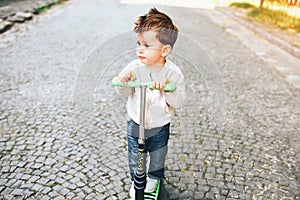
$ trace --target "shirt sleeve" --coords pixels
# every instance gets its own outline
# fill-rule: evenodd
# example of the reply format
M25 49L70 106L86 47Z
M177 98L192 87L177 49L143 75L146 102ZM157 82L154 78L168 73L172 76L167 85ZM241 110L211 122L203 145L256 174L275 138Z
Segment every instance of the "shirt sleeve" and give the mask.
M119 96L128 97L133 94L135 90L133 89L135 88L123 87L114 87L116 92ZM121 72L124 71L132 71L134 74L134 70L137 68L138 64L136 60L133 61L126 66ZM134 75L135 77L135 74Z
M182 106L184 102L186 96L185 91L185 82L183 74L182 75L181 70L177 75L176 73L174 80L173 78L169 81L176 84L176 88L177 87L175 92L166 92L165 95L166 100L167 104L173 107L174 108L178 108Z
M133 88L123 87L115 87L115 90L118 95L124 97L128 97L134 93L134 89Z

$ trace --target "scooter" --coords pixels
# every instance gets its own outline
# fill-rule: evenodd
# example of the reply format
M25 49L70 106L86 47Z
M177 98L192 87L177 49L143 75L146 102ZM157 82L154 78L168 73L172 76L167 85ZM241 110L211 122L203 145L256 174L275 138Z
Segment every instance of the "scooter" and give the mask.
M145 116L146 90L147 88L152 89L153 89L152 83L140 83L139 81L135 80L129 80L127 84L125 84L121 83L118 77L114 77L112 81L112 85L114 86L129 87L140 88L140 119L139 136L138 145L139 143L138 152L138 166L134 176L135 199L136 200L158 200L159 193L160 189L160 181L159 179L157 187L155 191L150 193L145 193L144 190L146 186L146 173L144 156L145 138ZM163 90L169 92L174 92L176 89L176 85L171 83L167 83Z

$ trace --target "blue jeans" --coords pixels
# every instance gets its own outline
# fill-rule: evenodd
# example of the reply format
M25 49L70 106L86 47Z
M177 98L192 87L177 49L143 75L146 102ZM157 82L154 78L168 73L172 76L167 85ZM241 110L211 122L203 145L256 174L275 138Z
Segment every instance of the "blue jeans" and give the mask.
M165 126L148 130L145 130L145 153L144 157L146 158L147 153L149 153L149 163L148 176L153 179L157 179L158 180L164 178L164 170L165 160L168 148L168 143L170 132L170 123L165 125ZM128 149L128 160L130 172L131 180L133 180L135 169L137 168L138 154L138 141L139 125L131 120L127 122Z

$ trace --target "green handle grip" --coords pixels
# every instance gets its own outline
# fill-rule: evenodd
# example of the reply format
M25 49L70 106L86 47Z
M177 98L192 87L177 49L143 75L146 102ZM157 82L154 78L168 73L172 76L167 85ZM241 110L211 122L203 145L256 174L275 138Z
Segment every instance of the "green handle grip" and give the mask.
M129 87L133 87L140 88L141 86L141 84L136 80L129 80L127 84L125 84L121 83L118 77L114 77L112 81L112 85L114 86ZM165 87L162 89L167 92L172 92L176 91L177 88L175 84L171 83L167 83ZM153 89L153 85L151 84L150 83L147 87L150 89Z

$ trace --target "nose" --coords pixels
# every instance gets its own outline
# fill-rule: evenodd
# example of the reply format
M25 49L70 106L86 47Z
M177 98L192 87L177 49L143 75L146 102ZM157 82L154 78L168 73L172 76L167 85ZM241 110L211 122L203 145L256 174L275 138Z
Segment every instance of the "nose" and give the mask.
M138 52L144 52L144 48L142 46L138 46L137 49Z
M140 47L137 47L137 53L142 54L144 53L144 48Z

